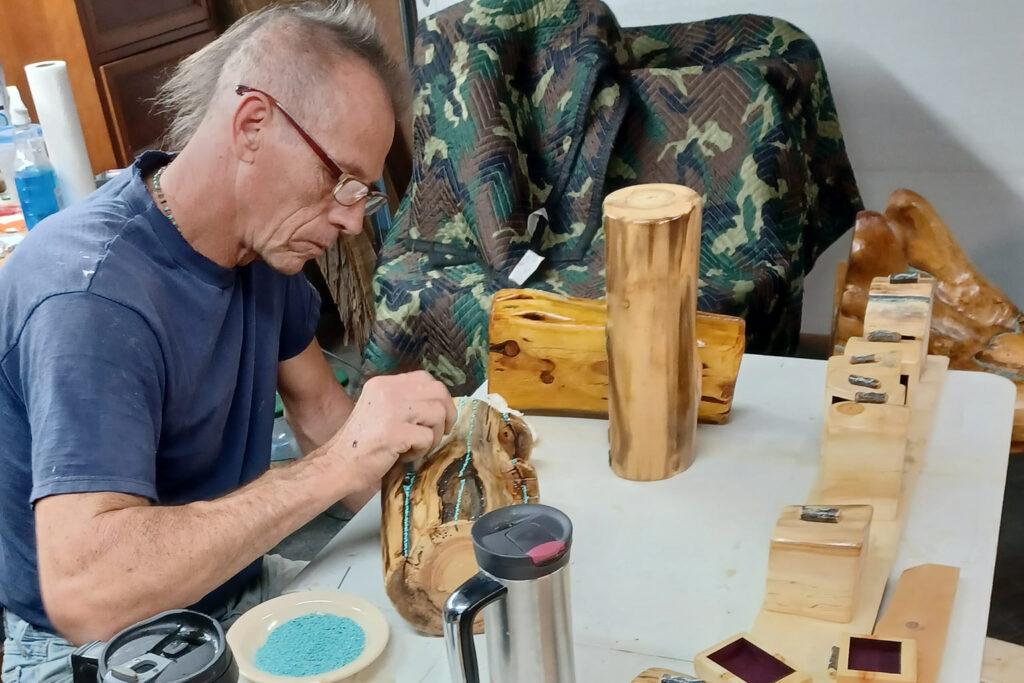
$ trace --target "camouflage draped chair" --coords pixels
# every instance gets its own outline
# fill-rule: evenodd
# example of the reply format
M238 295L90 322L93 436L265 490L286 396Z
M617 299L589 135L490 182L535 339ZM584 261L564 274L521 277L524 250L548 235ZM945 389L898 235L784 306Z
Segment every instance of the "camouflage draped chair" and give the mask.
M413 179L382 247L373 281L377 315L363 359L367 375L424 367L459 392L472 391L485 377L488 313L493 292L511 285L508 274L528 248L543 254L546 260L525 286L578 296L604 297L604 247L600 206L605 194L624 185L645 182L677 182L697 189L705 198L701 260L700 309L745 316L751 352L786 353L794 350L799 330L803 280L818 255L851 225L861 202L845 150L824 67L812 41L795 27L775 18L744 15L680 25L620 29L608 7L594 0L469 0L421 21L416 46ZM528 221L530 213L545 207L549 221Z

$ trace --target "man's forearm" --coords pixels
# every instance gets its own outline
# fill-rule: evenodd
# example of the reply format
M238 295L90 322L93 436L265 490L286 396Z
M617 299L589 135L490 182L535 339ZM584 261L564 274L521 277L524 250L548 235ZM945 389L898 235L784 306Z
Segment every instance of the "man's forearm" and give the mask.
M42 581L44 601L58 630L74 642L108 638L123 627L160 611L192 605L349 492L316 453L286 467L276 468L241 489L219 499L180 506L135 506L98 511L86 530L91 536L89 557L68 556L60 569L64 574L59 581ZM67 550L82 546L81 539L63 538ZM45 529L50 538L61 537L62 529ZM60 586L55 594L48 594L47 586Z

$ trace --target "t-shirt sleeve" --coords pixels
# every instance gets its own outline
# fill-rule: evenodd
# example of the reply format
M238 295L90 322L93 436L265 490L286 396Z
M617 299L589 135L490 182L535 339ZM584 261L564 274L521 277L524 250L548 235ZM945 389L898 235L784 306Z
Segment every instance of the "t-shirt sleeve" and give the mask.
M36 307L26 324L16 347L20 381L32 435L32 503L51 495L94 492L118 492L157 500L155 468L161 423L164 383L164 360L159 343L150 325L135 311L103 297L85 292L53 296Z
M319 294L303 273L287 278L281 333L279 347L279 360L284 361L296 356L307 348L314 338L319 321L321 300Z

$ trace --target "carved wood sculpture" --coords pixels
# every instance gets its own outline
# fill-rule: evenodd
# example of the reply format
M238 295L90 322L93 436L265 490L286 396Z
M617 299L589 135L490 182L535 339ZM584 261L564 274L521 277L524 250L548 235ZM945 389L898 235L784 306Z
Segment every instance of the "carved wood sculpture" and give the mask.
M557 412L600 417L608 416L608 366L605 330L608 310L604 301L567 297L536 290L506 289L494 295L489 327L488 381L490 390L501 395L517 410ZM721 424L727 422L730 414L734 389L745 345L745 323L741 318L698 311L696 315L697 352L702 366L701 393L698 415L699 422Z
M849 338L862 336L865 309L871 281L875 277L914 269L932 275L937 284L927 352L949 356L951 368L992 372L1010 379L1018 385L1018 407L1015 414L1013 438L1015 451L1024 449L1024 314L996 287L974 268L955 240L951 231L927 199L905 188L892 193L884 213L862 212L857 216L849 260L839 268L833 335L837 350L841 350Z
M608 195L603 203L606 250L607 321L606 328L609 371L609 432L611 469L619 476L631 480L663 480L686 469L692 463L700 392L700 363L697 355L695 321L702 199L694 190L674 184L649 184L624 188Z
M535 470L529 461L533 440L528 426L519 416L502 412L483 401L464 398L457 400L458 418L438 449L413 463L398 463L384 479L382 487L382 547L385 589L397 611L418 631L432 635L442 634L441 615L443 604L453 590L478 571L469 532L475 519L492 510L514 504L539 501Z

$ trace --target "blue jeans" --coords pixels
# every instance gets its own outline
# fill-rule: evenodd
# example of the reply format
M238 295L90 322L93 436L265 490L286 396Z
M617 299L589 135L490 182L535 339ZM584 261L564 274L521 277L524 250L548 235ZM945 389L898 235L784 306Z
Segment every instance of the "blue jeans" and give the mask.
M70 656L75 647L59 635L37 628L10 612L4 611L4 641L2 673L0 679L4 683L66 683L72 680ZM260 580L252 583L219 613L214 615L226 629L245 611L273 597L279 596L305 566L305 562L289 560L278 555L265 555Z

